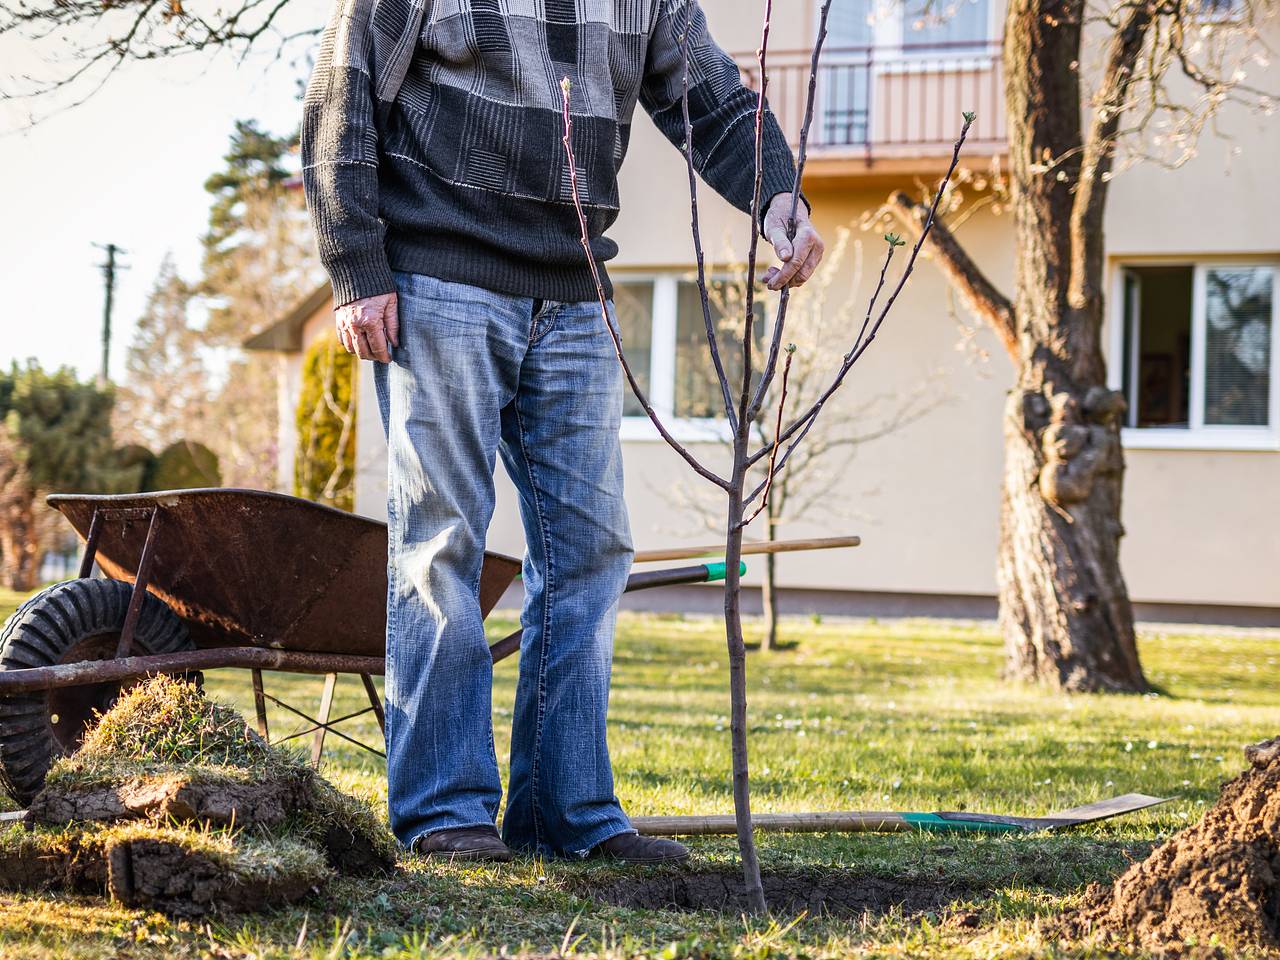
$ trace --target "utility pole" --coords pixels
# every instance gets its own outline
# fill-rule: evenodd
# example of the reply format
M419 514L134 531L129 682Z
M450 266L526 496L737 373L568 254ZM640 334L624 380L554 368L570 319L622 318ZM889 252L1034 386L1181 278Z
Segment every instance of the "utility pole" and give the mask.
M95 244L106 251L106 261L100 265L103 272L105 289L102 334L102 358L99 379L102 384L109 382L109 360L115 281L117 270L127 268L117 262L117 255L127 252L112 242L104 245Z

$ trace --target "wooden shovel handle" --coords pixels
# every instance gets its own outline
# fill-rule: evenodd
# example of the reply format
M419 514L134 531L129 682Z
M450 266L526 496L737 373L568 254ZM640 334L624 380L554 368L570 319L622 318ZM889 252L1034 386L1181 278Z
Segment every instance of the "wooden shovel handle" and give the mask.
M844 536L839 537L803 539L780 541L743 542L742 555L765 554L853 547L860 545L860 536ZM637 563L665 561L724 555L724 544L638 552L633 560Z

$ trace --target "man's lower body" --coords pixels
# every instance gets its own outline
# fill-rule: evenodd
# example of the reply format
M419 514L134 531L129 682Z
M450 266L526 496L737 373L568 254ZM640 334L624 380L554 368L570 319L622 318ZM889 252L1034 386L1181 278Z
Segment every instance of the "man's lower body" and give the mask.
M502 794L491 721L492 668L477 598L486 532L494 507L493 471L499 454L518 491L526 540L520 669L513 720L509 791L502 837L511 848L548 855L586 855L604 841L634 832L615 795L605 735L616 605L628 577L633 553L622 490L623 470L618 432L622 408L621 373L597 303L540 302L410 273L396 272L401 338L389 364L375 364L377 392L388 439L389 584L386 665L386 724L390 824L401 842L412 848L466 827L493 830Z

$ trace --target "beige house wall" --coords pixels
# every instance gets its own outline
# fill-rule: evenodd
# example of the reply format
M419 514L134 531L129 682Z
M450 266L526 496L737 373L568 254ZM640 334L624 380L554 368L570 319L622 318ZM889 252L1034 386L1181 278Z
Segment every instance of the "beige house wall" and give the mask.
M786 584L797 587L920 594L993 594L1001 463L1000 413L1012 370L994 337L981 328L969 339L961 329L968 321L934 266L922 262L890 320L838 402L857 404L880 395L901 396L926 382L940 403L922 419L860 448L826 510L787 524L783 537L859 532L865 544L856 550L784 557L779 571ZM1123 564L1133 597L1138 601L1280 607L1280 450L1141 449L1129 447ZM1184 258L1280 258L1280 201L1264 182L1280 152L1280 129L1272 117L1229 117L1240 155L1224 162L1233 144L1207 139L1201 156L1174 173L1143 165L1115 179L1106 222L1111 270L1124 258L1163 255ZM610 269L618 281L630 272L687 271L692 261L683 159L639 113L621 183L623 212L611 234L622 250ZM659 440L626 440L626 493L638 548L714 540L700 516L678 506L696 486L684 464ZM892 187L911 183L848 176L805 184L819 227L828 238L879 205ZM368 364L361 365L357 511L384 518L385 454ZM1013 251L1010 219L985 211L966 223L960 237L994 281L1010 290ZM745 218L702 188L703 228L710 254L744 249ZM735 0L703 0L721 44L736 51L755 48L759 25ZM523 542L514 492L499 467L498 503L490 533L490 548L520 554ZM811 28L807 17L775 19L774 42L779 49L801 47ZM840 283L859 304L865 301L869 279L853 290L850 266ZM878 256L877 233L853 230L868 256ZM830 349L834 364L848 344Z

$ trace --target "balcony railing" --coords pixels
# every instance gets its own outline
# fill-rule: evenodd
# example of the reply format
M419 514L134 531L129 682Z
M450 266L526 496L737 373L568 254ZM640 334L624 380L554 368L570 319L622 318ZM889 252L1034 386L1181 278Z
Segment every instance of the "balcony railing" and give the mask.
M962 122L963 111L976 111L979 117L968 137L968 146L997 148L1006 137L1000 44L999 40L894 46L823 48L809 147L815 157L920 158L948 153ZM798 144L807 99L811 51L769 51L769 104L792 145ZM745 81L757 89L758 67L753 54L736 56Z

